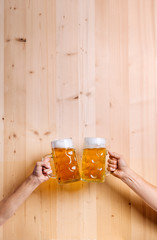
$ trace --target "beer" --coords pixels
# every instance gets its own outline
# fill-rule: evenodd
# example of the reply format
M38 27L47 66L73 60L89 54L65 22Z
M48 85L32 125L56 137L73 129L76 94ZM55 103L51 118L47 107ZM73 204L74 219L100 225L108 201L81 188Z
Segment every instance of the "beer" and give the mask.
M80 177L78 165L76 157L75 150L72 148L53 148L52 150L52 154L54 162L56 173L56 178L57 178L59 183L61 184L65 183L72 182L80 180Z
M53 173L51 177L56 178L60 184L68 183L78 181L80 180L80 176L78 164L71 137L67 139L62 139L56 140L51 142L52 152L51 160L50 162L52 170L53 168ZM54 170L55 168L55 172Z
M106 174L106 156L107 152L105 146L105 139L101 138L85 138L83 154L82 161L82 174L81 178L83 181L94 182L104 182Z

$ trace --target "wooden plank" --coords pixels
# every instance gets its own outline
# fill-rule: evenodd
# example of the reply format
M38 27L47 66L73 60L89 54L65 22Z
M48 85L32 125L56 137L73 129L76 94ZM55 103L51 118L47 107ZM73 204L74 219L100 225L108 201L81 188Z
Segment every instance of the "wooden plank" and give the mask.
M55 138L56 133L55 116L55 1L46 0L48 1L27 1L27 36L28 42L26 52L26 93L27 91L26 100L26 152L26 169L28 175L31 171L36 161L40 161L43 156L51 152L51 140ZM26 220L25 239L39 239L43 240L50 239L56 239L56 182L50 179L49 181L41 185L30 197L26 202Z
M116 0L106 1L100 0L96 2L96 36L95 34L96 42L96 132L97 136L104 137L107 139L107 147L112 151L123 153L128 163L129 160L129 95L128 72L128 21L127 17L128 6L127 1L122 0L114 1ZM117 179L112 176L108 176L104 184L97 185L97 222L98 230L97 228L98 239L105 237L109 239L131 239L131 218L129 201L130 203L129 191L127 187Z
M4 119L5 121L4 116L4 1L2 0L0 0L0 38L0 184L1 182L0 191L0 200L3 199L3 185L4 171L3 167L4 161ZM0 239L3 239L3 227L1 227L0 230Z
M95 73L94 58L95 54L94 47L94 1L78 1L78 5L76 1L57 1L56 8L57 25L56 32L57 39L56 40L57 57L56 62L56 76L57 98L57 117L56 121L57 125L57 135L59 138L63 137L72 136L77 147L80 150L84 136L94 136L95 134L94 126L95 116L95 96L94 79ZM57 217L58 215L57 235L58 239L88 239L86 238L95 239L96 237L96 222L95 185L83 184L82 192L80 192L81 188L81 183L73 184L73 188L77 191L71 195L66 186L58 189L57 202Z
M4 132L4 196L6 196L10 193L24 180L25 176L25 47L26 43L25 20L25 4L20 1L16 1L12 2L8 1L4 1L5 25L5 30L4 34L5 48L4 74L5 78L4 99L4 115L5 115ZM24 215L24 203L14 215L11 219L8 220L4 226L4 239L20 239L23 237L22 228L19 228L19 222L23 227L25 222Z
M80 157L82 152L84 137L95 137L95 1L91 0L79 0L79 12L78 41L79 39L78 48L78 70L79 94L79 143ZM81 202L82 216L82 231L81 239L89 239L93 240L97 238L96 201L96 184L88 183L83 183L82 188L82 198Z
M157 152L156 148L157 142L157 138L156 134L157 130L156 125L156 53L153 49L156 49L155 32L156 28L155 21L155 15L154 10L155 8L154 1L138 1L129 1L129 16L128 14L129 22L129 75L130 97L130 149L131 167L148 181L155 185L157 182L157 164L156 160ZM156 214L133 193L131 193L133 205L131 214L132 218L132 232L131 230L132 239L155 239L157 234L157 227L156 229L157 221Z
M79 130L78 132L79 120L79 94L78 71L78 1L60 0L56 2L56 71L56 128L57 138L63 138L72 137L76 147L78 144L78 138ZM81 183L80 182L70 185L58 186L57 197L57 214L56 218L57 224L56 228L57 234L57 239L81 239L81 217Z

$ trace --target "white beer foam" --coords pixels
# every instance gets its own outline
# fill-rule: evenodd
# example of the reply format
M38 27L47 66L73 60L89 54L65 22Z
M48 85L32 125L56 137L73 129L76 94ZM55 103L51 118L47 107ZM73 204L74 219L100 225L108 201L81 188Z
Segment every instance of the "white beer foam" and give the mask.
M51 147L54 148L73 148L73 145L72 138L68 138L66 139L61 139L55 140L51 142Z
M97 138L88 137L84 138L84 148L105 148L106 146L106 139L102 138Z

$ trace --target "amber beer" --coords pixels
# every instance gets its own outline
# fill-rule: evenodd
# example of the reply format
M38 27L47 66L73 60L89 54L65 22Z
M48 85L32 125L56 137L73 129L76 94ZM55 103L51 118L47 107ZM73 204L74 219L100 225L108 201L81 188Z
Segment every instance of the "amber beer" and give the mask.
M81 179L84 181L91 182L104 182L106 174L107 176L108 174L108 172L106 170L106 157L107 153L105 145L106 145L106 140L103 138L85 138L84 143L83 155L82 160L82 175Z
M51 160L52 168L53 170L53 160L54 162L55 169L56 175L56 177L58 181L58 183L62 184L72 182L79 181L80 179L79 169L77 160L74 147L73 146L72 139L70 138L68 139L64 139L56 140L51 142L52 152L52 162Z

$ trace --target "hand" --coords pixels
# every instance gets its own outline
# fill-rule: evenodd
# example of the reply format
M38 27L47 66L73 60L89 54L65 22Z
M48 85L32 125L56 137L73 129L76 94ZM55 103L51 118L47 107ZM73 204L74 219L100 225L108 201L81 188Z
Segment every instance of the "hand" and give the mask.
M108 151L109 155L108 166L108 171L109 171L115 176L119 178L122 178L125 172L127 171L128 167L124 159L123 160L123 156L116 153L115 153Z
M43 161L39 161L37 162L32 174L32 175L36 177L39 183L39 184L48 180L49 179L48 175L52 173L51 167L50 165L49 158L45 158Z

